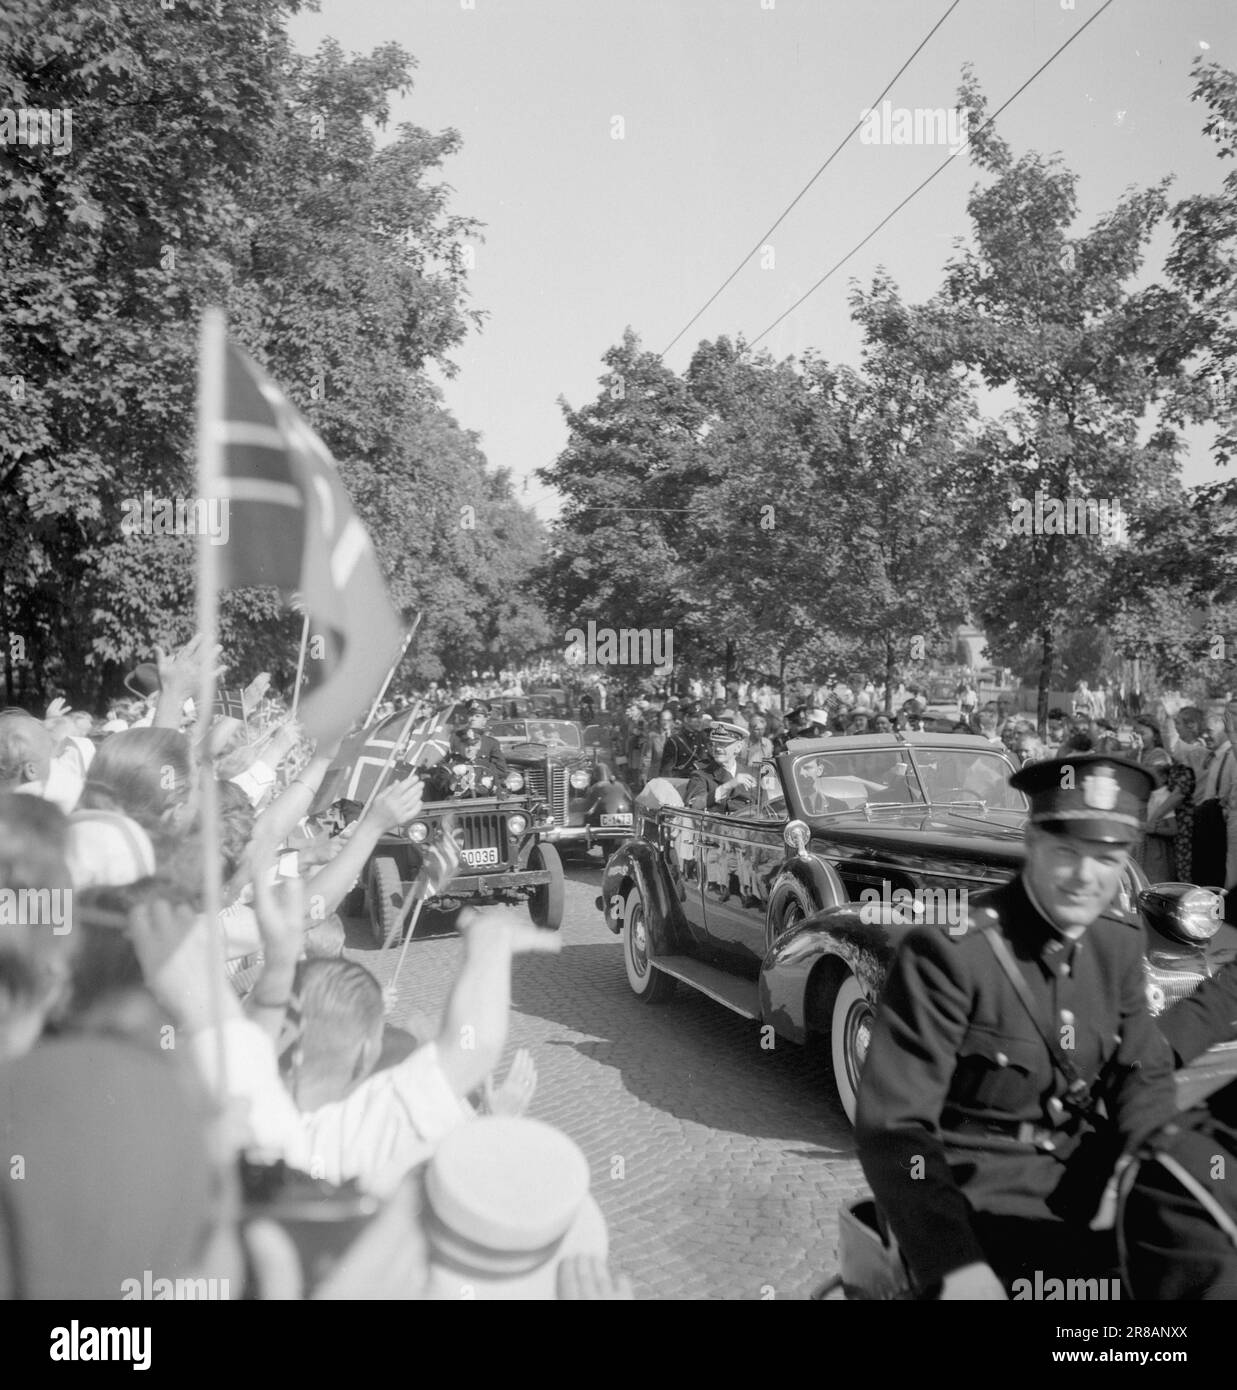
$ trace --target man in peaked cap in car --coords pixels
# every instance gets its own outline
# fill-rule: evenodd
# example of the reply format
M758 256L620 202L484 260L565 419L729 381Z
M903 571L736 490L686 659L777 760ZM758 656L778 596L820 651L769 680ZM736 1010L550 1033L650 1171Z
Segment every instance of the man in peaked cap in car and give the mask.
M452 735L447 761L466 759L492 768L497 781L500 785L508 775L508 766L501 744L485 731L489 712L488 707L482 700L470 699L464 703L461 722ZM472 731L478 735L479 743L464 736Z
M1035 1280L1113 1279L1117 1257L1112 1232L1090 1229L1116 1160L1175 1116L1172 1058L1147 1009L1141 927L1120 902L1129 853L1141 834L1154 777L1141 766L1119 757L1080 755L1024 767L1009 780L1030 799L1023 869L1014 881L973 899L957 927L915 926L903 936L880 1001L858 1090L856 1133L861 1164L920 1298L975 1299L1034 1296Z

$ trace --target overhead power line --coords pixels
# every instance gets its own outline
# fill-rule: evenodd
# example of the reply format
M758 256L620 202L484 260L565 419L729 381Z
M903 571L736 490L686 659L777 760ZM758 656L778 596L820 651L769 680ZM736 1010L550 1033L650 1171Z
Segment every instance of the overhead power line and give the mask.
M927 186L981 133L989 126L1072 44L1113 4L1114 0L1106 1L1088 20L1051 54L1049 58L973 133L888 214L799 298L746 345L749 351L799 307L859 251Z
M769 238L829 166L865 121L862 115L845 135L828 157L772 224L745 255L719 287L675 336L658 357L663 358L691 328L733 281L754 254L766 244ZM962 0L953 0L949 6L870 105L874 110Z

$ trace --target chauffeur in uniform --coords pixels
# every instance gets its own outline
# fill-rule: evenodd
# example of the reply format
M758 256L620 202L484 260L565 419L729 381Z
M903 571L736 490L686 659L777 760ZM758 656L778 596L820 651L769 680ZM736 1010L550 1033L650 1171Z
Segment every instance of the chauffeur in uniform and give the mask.
M914 927L901 942L882 996L858 1092L857 1143L863 1169L920 1297L1001 1299L1015 1279L1111 1278L1116 1263L1112 1232L1089 1229L1116 1159L1175 1116L1172 1058L1146 1007L1142 929L1116 902L1128 856L1141 831L1154 777L1128 759L1083 755L1026 766L1010 779L1030 800L1023 873L1005 886L974 898L959 928ZM1102 1098L1108 1120L1096 1116L1092 1101Z
M447 760L466 758L471 761L489 764L500 784L508 774L508 765L501 745L485 731L488 718L488 708L481 700L471 699L465 702L463 713L464 721L454 732L451 739ZM480 740L479 747L470 747L464 738L465 731L476 731Z

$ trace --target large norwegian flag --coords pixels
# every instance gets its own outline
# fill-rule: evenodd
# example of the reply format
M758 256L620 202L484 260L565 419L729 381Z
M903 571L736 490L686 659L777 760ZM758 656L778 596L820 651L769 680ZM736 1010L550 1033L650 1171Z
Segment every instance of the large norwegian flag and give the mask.
M356 515L328 449L273 382L242 350L229 343L226 347L222 417L215 426L218 449L218 492L228 501L228 534L218 556L219 588L274 585L288 597L298 592L322 649L310 653L308 690L300 704L300 716L310 736L323 741L343 735L379 688L402 646L402 623L392 609L369 536Z
M450 736L448 709L421 716L409 728L407 711L398 711L345 739L325 776L310 813L319 813L341 798L366 804L386 768L399 766L424 767L440 761L448 752Z

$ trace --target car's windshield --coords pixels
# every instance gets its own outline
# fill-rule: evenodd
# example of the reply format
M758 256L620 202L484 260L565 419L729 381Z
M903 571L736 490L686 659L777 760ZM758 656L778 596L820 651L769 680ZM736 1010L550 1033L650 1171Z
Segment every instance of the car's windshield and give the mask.
M960 802L982 803L989 809L1023 810L1027 806L1022 794L1008 787L1007 780L1014 768L1001 754L980 749L907 748L885 747L831 752L808 752L795 759L793 774L805 812L820 815L884 805Z
M508 721L492 721L488 729L495 738L514 738L555 746L577 748L582 747L579 728L574 724L566 721L528 719Z

